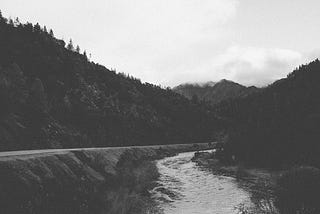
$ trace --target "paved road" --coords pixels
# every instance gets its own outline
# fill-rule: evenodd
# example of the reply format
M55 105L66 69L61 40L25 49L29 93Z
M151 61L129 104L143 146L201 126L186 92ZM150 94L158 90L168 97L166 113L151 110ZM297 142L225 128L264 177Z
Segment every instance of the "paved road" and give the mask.
M172 146L191 145L189 144L173 144L169 145L154 145L142 146L138 146L118 147L106 147L100 148L96 147L92 148L82 148L62 149L52 149L36 150L32 150L16 151L0 152L0 157L16 156L33 155L39 154L58 153L62 153L72 151L91 150L99 150L97 149L106 150L110 150L124 148L141 148L148 147L155 148L163 146ZM208 144L206 143L196 143L200 145L203 144Z

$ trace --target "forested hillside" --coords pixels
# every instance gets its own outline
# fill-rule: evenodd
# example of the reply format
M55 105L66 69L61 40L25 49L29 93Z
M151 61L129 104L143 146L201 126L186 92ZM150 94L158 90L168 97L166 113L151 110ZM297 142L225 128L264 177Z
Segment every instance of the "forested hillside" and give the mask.
M212 140L214 130L217 124L209 107L202 104L192 102L168 89L142 82L138 79L110 70L101 65L89 61L85 52L81 54L79 46L75 48L71 40L67 46L64 41L55 38L52 30L31 23L23 24L16 20L8 20L0 14L0 150L34 149L41 148L60 148L102 146L144 145L151 144L187 143Z
M308 164L320 166L320 83L320 63L318 59L308 64L301 66L288 75L285 79L278 80L266 88L256 93L244 98L231 101L226 101L219 105L216 110L218 114L227 118L232 122L229 131L230 134L227 140L226 150L228 155L235 154L237 159L255 164L271 166L280 166L280 163L287 164Z
M213 140L217 132L226 131L225 155L230 157L234 154L238 160L262 165L272 165L302 163L320 166L319 149L320 129L320 61L316 60L295 70L284 79L277 81L264 89L249 88L244 89L241 85L227 81L209 85L200 93L214 96L208 92L216 87L214 97L220 97L213 108L197 99L188 99L168 89L142 82L138 79L108 69L89 60L85 52L81 52L79 47L74 47L71 41L66 45L64 41L54 37L53 31L32 23L23 24L16 20L8 20L0 15L0 150L52 148L92 147L179 143L189 143Z
M190 99L205 101L214 105L226 100L232 99L240 97L244 97L259 90L259 89L253 86L249 87L246 87L237 83L224 79L218 82L210 82L203 84L183 84L173 88L174 91Z

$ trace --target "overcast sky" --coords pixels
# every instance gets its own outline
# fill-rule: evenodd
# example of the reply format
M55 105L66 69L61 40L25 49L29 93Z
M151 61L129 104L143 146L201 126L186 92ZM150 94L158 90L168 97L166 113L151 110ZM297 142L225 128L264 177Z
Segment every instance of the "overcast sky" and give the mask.
M120 72L128 73L144 81L171 87L184 82L194 82L217 81L223 78L232 80L247 85L254 85L261 86L270 83L274 80L285 76L301 63L305 63L320 56L320 0L163 0L36 0L1 0L0 8L6 17L19 17L22 22L28 21L52 28L56 36L67 41L72 38L75 44L79 44L81 49L85 49L92 54L92 60L109 68L113 68Z

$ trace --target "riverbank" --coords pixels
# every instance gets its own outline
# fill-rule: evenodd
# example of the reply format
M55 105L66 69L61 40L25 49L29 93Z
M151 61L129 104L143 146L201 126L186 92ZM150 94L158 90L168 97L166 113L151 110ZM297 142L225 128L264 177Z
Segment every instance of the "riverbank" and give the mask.
M239 186L249 192L251 195L252 206L240 205L241 206L242 213L249 214L267 213L274 214L278 213L278 212L274 205L276 185L276 182L282 172L283 171L277 171L266 169L248 167L241 164L227 165L222 163L214 157L214 153L206 152L195 153L195 155L192 160L192 161L196 162L198 166L210 170L213 174L218 175L232 177L236 179Z
M39 213L58 214L71 214L106 213L115 214L136 213L142 214L145 205L150 205L147 189L152 187L153 181L157 179L158 173L153 161L154 160L173 155L180 152L194 151L212 148L215 145L204 143L206 144L189 144L135 147L115 148L99 148L56 150L12 152L0 155L0 213L10 214L14 213L35 214Z

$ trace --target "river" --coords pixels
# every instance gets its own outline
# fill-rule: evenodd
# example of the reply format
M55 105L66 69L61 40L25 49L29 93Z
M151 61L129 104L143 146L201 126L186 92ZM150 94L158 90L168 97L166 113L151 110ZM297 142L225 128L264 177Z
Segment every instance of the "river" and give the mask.
M157 186L151 190L152 197L157 203L162 214L237 214L241 213L240 208L244 205L248 205L251 203L250 198L250 194L243 189L239 187L235 179L230 177L214 175L212 172L202 169L193 162L191 160L195 152L190 152L186 153L180 153L179 155L172 157L168 157L157 161L157 165L160 175Z

